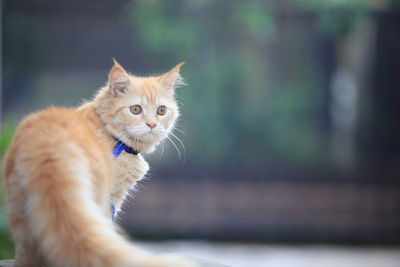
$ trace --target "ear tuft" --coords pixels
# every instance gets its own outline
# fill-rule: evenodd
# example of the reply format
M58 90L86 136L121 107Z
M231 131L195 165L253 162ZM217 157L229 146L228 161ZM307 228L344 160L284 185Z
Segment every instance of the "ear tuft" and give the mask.
M122 66L113 58L114 65L110 71L109 75L109 79L108 83L111 90L114 95L115 96L119 96L128 92L129 90L130 81L129 76Z
M159 77L159 81L160 83L169 93L174 94L175 89L179 87L187 85L186 84L183 78L180 74L179 72L181 67L185 64L185 62L181 62L164 74Z

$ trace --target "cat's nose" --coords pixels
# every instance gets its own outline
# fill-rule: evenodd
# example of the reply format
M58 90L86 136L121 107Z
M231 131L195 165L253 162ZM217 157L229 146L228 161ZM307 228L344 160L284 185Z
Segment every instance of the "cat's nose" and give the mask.
M147 126L152 129L156 127L156 124L154 123L146 123Z

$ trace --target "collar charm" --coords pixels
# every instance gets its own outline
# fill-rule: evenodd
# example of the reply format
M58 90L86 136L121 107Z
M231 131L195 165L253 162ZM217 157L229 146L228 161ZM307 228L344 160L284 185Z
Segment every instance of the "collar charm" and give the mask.
M111 210L112 220L116 219L115 218L116 213L114 204L112 202L111 206Z
M113 154L116 159L121 153L124 150L128 153L130 154L137 155L141 152L139 151L138 151L122 142L122 141L116 138L114 138L115 142L116 140L117 142L113 149Z

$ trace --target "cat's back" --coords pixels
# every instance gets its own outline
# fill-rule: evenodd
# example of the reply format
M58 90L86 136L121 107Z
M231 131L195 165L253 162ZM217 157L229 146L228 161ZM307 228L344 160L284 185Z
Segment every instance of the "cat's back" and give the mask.
M47 127L58 129L69 130L73 126L80 126L80 122L83 122L83 117L74 109L70 108L52 107L47 108L47 109L33 113L24 118L21 122L17 129L17 133L22 130L27 131L33 130L40 131L47 130Z
M17 160L23 159L31 162L37 165L44 161L66 158L75 156L70 153L76 153L89 149L94 150L99 149L93 134L91 130L87 119L74 109L54 107L51 107L32 114L23 119L16 131L5 160L5 171L6 177L11 172Z
M79 139L86 139L90 138L90 133L87 120L79 113L74 109L54 107L51 107L44 110L31 114L24 119L17 128L13 142L23 146L39 145L43 148L50 147L57 147L61 145L60 140L64 143L69 140L74 141L79 141Z

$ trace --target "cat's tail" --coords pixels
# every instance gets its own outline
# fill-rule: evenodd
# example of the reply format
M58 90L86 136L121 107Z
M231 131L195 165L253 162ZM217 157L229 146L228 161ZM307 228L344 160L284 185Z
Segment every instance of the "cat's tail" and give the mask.
M60 160L52 159L43 160L38 168L26 177L28 198L26 210L30 228L35 238L40 243L40 249L43 253L50 266L76 267L81 266L138 266L142 257L146 257L146 253L132 246L121 236L117 232L111 220L103 214L101 208L95 203L87 161L82 156L79 160L75 158L73 165L67 168L60 166Z
M188 263L175 258L153 256L128 243L123 236L119 235L111 219L106 216L94 200L95 199L92 180L90 176L89 165L86 158L75 153L66 167L65 159L57 161L54 155L51 159L42 159L39 167L25 168L31 170L25 179L28 197L26 209L30 230L39 244L39 248L45 257L49 266L64 267L106 267L114 266L118 267L147 266L192 266ZM61 162L65 166L60 166Z

